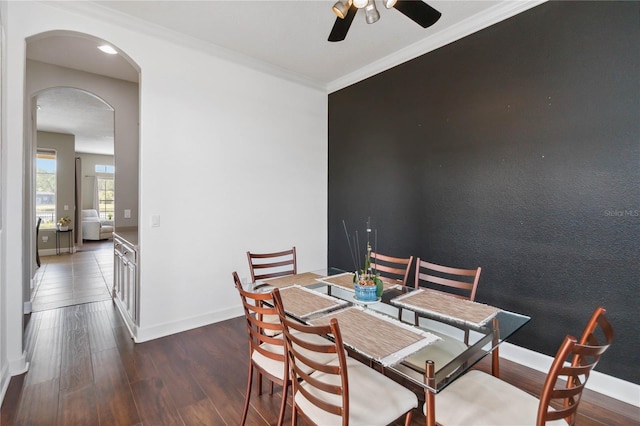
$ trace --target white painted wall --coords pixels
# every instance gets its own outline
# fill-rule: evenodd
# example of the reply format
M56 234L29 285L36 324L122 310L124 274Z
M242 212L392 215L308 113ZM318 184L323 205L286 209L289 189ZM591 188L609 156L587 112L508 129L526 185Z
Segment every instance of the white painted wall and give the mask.
M5 187L4 146L6 138L5 127L6 106L5 97L5 85L4 78L0 78L0 210L0 320L0 405L4 397L10 378L7 354L7 326L8 328L7 311L5 308L5 300L7 300L3 262L4 259L5 237L3 230L4 216L4 201ZM5 27L6 3L0 1L0 76L4 76L6 67L5 52Z
M1 1L0 6L3 33L2 48L2 113L1 170L2 176L0 180L2 191L0 200L2 212L0 242L0 311L1 325L0 350L2 397L7 388L10 375L18 374L28 367L22 345L23 291L23 279L22 240L23 222L22 213L23 209L22 188L23 176L22 143L21 136L23 131L17 132L15 124L11 127L8 122L15 120L21 124L23 120L23 94L20 85L13 87L10 82L15 78L23 75L25 57L9 47L14 41L9 30L9 4ZM15 62L18 66L10 66Z
M237 269L241 276L248 275L246 250L276 250L297 245L300 270L326 267L327 131L327 93L282 80L209 55L90 17L84 17L45 3L9 2L6 6L6 71L3 82L5 98L2 163L2 289L3 351L12 374L25 365L22 350L22 263L23 193L22 184L25 96L25 38L42 32L61 29L82 32L108 40L135 60L142 70L140 89L140 154L139 207L141 316L138 340L146 340L240 314L240 304L231 279L231 272ZM153 229L150 225L152 215L161 215L161 226Z
M297 245L300 270L326 267L327 130L327 97L325 93L287 82L204 54L166 43L161 56L154 53L158 48L129 52L142 67L141 132L141 198L140 223L142 303L139 339L144 340L239 314L239 300L231 280L231 272L237 270L241 276L248 276L246 250L273 251ZM151 215L160 215L160 227L150 228Z

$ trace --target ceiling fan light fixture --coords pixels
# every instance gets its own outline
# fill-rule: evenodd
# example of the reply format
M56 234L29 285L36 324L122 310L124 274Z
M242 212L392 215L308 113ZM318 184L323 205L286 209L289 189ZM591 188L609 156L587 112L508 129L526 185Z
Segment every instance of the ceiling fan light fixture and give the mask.
M344 19L351 5L352 0L340 0L335 3L333 7L333 11L339 18Z
M366 23L371 24L376 22L380 19L380 15L375 4L375 0L368 0L368 2L365 8L365 13Z
M397 2L397 0L383 0L383 5L384 3L385 8L389 9L393 7L394 7Z
M357 8L363 8L369 4L369 0L353 0L353 5Z

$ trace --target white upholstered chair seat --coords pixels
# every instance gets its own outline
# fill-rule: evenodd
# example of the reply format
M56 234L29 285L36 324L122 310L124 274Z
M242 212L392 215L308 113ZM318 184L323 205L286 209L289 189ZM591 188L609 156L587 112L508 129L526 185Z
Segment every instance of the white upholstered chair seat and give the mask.
M373 369L351 358L346 358L349 390L349 426L365 426L386 425L392 422L405 413L418 405L417 395ZM310 403L299 391L295 396L295 402L314 423L325 426L332 425L342 425L342 418L327 412ZM335 405L341 405L341 401L338 396L331 394L325 394L303 382L299 385L308 389L313 394L326 399ZM316 370L311 376L320 380L327 381L335 385L340 385L340 376L326 374Z
M278 315L276 315L269 314L263 316L262 320L265 322L273 324L280 324L280 319ZM264 334L268 336L275 336L282 333L281 332L281 331L272 330L268 329L264 329Z
M477 370L472 370L455 381L435 396L436 408L436 421L443 426L469 425L515 426L536 425L539 399L510 384L481 371ZM563 420L549 421L547 425L567 425ZM426 415L426 404L423 409Z

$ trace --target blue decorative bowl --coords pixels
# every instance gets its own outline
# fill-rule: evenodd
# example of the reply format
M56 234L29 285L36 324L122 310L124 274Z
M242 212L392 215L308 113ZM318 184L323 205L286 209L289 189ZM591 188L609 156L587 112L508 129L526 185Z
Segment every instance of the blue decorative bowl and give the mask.
M367 286L359 285L358 283L354 283L355 294L355 298L360 301L366 302L377 301L377 289L375 285L371 286Z

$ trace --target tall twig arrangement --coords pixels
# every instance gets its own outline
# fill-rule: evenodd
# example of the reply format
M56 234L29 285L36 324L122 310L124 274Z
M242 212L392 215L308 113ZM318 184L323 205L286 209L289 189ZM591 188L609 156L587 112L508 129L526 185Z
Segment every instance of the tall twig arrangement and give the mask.
M343 225L350 253L354 266L354 283L367 286L371 285L380 286L380 290L382 287L382 282L379 277L376 270L371 268L371 253L372 249L371 242L371 221L369 217L366 224L367 241L366 244L366 249L364 265L361 265L360 260L360 252L358 232L356 230L354 238L349 235L345 221L343 219ZM377 230L374 230L374 246L377 251Z

